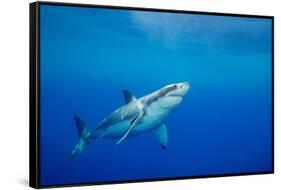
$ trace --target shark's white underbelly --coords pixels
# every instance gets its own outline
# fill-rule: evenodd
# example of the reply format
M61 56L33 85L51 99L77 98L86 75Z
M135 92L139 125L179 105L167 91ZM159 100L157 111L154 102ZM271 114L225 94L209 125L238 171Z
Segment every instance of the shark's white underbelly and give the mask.
M164 110L160 108L156 105L152 105L147 111L145 115L138 123L133 129L128 136L132 136L148 132L159 126L167 116L169 112L168 110ZM104 132L103 138L121 138L126 132L129 128L131 123L131 120L124 120L117 123L106 128Z
M129 128L130 126L130 121L122 121L114 125L108 127L105 131L103 138L121 138ZM160 122L153 121L148 118L144 117L140 123L134 127L134 128L129 135L130 136L141 134L149 131L155 128L159 123Z

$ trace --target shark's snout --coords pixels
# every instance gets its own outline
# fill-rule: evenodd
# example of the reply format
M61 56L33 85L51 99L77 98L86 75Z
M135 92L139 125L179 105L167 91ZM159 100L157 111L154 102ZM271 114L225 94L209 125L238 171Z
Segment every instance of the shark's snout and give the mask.
M176 84L177 88L174 93L174 95L183 96L187 93L190 87L190 84L187 82L184 82Z
M178 89L179 88L185 89L185 88L189 89L190 85L188 82L182 82L184 83L179 83L178 85Z

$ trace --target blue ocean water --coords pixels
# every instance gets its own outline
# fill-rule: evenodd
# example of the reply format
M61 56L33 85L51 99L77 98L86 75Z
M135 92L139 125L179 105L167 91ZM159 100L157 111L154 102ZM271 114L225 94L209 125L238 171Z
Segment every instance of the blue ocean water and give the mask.
M41 148L40 159L41 185L49 185L143 179L253 172L264 172L272 170L272 138L271 71L272 67L271 46L271 19L165 13L73 7L48 5L41 5L40 18L41 100ZM69 160L71 152L78 141L77 130L73 120L73 114L77 114L92 130L109 114L124 104L122 89L130 90L138 98L159 89L165 85L185 81L191 84L190 90L176 110L165 120L168 128L169 142L167 149L163 150L153 134L149 133L129 138L117 146L116 141L107 139L95 141L77 158Z

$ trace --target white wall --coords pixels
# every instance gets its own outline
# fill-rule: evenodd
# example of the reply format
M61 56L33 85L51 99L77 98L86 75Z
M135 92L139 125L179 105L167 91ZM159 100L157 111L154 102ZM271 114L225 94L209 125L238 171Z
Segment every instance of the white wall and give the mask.
M29 65L28 58L29 47L28 28L28 2L32 1L14 0L1 1L0 8L0 82L0 185L0 189L28 189L28 111L28 69ZM218 190L231 189L276 189L276 185L281 185L280 162L280 151L278 151L281 141L280 129L281 121L280 117L281 108L280 99L281 95L280 86L281 75L280 56L279 58L280 46L281 24L280 20L281 14L279 1L275 0L202 0L121 0L67 0L70 2L76 2L94 4L101 4L131 6L149 7L156 8L181 9L203 11L226 12L233 13L274 15L275 17L275 76L275 107L275 143L276 147L275 152L275 167L276 173L273 175L266 175L218 178L199 179L142 183L115 185L110 185L82 187L85 189L98 189L103 190L116 189L144 189L148 190L193 189L214 189ZM71 189L80 189L78 187Z

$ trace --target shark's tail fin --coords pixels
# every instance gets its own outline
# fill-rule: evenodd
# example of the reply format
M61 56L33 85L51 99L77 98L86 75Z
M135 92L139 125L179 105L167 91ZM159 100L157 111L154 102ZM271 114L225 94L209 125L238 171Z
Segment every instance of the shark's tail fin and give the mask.
M85 122L81 120L78 116L74 114L74 116L73 116L77 129L79 137L80 138L81 137L83 132L86 127L86 126Z
M72 159L85 150L88 145L89 145L90 141L92 138L92 133L91 129L88 128L85 122L80 119L77 115L74 115L73 117L75 124L76 125L79 137L79 141L78 142L71 153L70 159Z
M74 159L77 155L75 151L76 149L75 147L73 151L72 150L70 157L69 155L69 160L70 160Z

